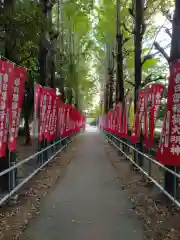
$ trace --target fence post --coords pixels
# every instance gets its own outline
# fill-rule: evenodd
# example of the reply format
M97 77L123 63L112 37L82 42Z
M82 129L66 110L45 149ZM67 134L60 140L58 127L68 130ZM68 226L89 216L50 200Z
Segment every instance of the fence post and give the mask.
M140 139L140 140L138 144L138 150L143 153L144 152L143 149L143 135L141 130ZM137 162L140 167L142 167L144 164L144 157L140 154L138 154L138 157Z
M178 181L177 177L173 175L173 174L168 171L165 170L164 177L164 186L165 190L173 196L175 196L177 192L178 186ZM176 171L176 167L174 166L164 165L168 168L173 171Z
M17 169L13 169L13 170L9 172L9 192L13 190L16 187L17 183ZM16 153L14 152L9 151L9 167L11 167L15 165L16 163ZM16 202L17 198L18 195L15 195L11 197L11 200L15 200Z
M9 190L9 174L6 174L0 177L0 192L8 192ZM6 154L5 156L0 158L0 172L8 168L9 168L8 150L7 149Z

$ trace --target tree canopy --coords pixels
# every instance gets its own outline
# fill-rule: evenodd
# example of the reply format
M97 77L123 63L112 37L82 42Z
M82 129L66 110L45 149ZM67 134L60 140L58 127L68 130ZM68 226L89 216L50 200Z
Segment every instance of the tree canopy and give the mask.
M27 85L33 88L33 82L39 82L42 84L54 86L58 88L65 102L74 103L79 109L83 110L92 106L96 97L100 92L106 92L105 87L107 83L108 69L112 69L113 79L111 83L111 88L115 91L117 67L116 66L117 46L116 42L117 32L117 5L115 0L103 0L99 1L87 0L74 1L68 0L51 0L47 1L43 0L13 0L9 1L5 0L1 1L0 28L0 51L1 55L18 64L26 67L28 72ZM162 81L167 82L167 77L169 65L169 56L172 33L172 15L174 7L174 1L150 0L144 2L142 10L141 29L140 35L142 43L141 55L142 77L141 85L142 87L151 82L158 81ZM135 7L130 0L122 0L119 8L120 20L120 24L118 27L122 36L123 80L125 88L125 93L134 96L135 76L135 47L134 36L136 35L135 12ZM113 96L113 104L116 100ZM42 74L43 70L46 74Z

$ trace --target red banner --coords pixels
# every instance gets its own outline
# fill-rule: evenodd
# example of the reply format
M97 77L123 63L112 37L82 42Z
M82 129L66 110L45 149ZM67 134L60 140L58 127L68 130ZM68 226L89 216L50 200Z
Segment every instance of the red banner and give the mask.
M34 89L34 115L33 130L33 138L34 136L37 140L38 139L39 129L39 123L40 113L40 109L39 105L40 107L41 92L42 88L40 84L35 84Z
M111 133L114 134L116 133L116 113L115 109L113 109L112 114L112 122Z
M108 120L107 115L104 115L103 118L103 129L106 131L108 131Z
M13 88L12 101L10 109L9 128L9 150L12 151L16 151L17 145L17 140L19 128L21 114L23 98L24 98L24 85L26 77L26 73L24 69L19 67L18 68L14 68L15 79L14 81Z
M43 135L44 133L44 138L47 139L48 142L51 141L51 130L53 114L53 109L54 103L56 96L56 90L54 89L48 89L48 88L44 90L47 92L47 109L45 119L46 117L44 125L44 130Z
M118 136L121 136L122 132L122 103L119 102L116 107L117 109L117 132Z
M134 123L132 131L132 136L131 134L130 141L133 143L137 143L139 142L139 138L141 129L141 123L142 117L144 113L144 93L141 89L139 92L138 106L137 107Z
M53 95L52 98L53 96L52 106L53 104L52 109L50 117L49 126L49 130L48 141L52 141L56 139L57 131L56 133L57 127L57 123L58 111L57 107L58 105L58 101L60 101L60 97L58 96Z
M38 108L40 103L41 92L41 88L42 88L40 84L35 84L35 88L34 91L35 89L34 94L34 113L37 117L38 112Z
M149 123L148 125L149 120L148 115L148 103L150 90L149 87L147 87L144 92L144 121L143 125L144 129L144 139L145 147L148 148L149 144L149 134L148 127Z
M50 115L52 110L53 102L53 96L55 96L56 92L56 90L55 89L47 88L42 88L40 100L40 126L39 137L39 141L42 141L44 137L47 139L49 139L50 138L49 133L49 127Z
M126 138L128 137L128 120L130 107L132 102L132 98L128 98L130 99L125 99L124 106L123 121L123 136L121 137Z
M39 127L39 141L41 142L43 139L43 131L45 119L47 108L47 95L43 88L42 88L40 100L40 112Z
M66 113L65 109L66 111L65 104L62 104L60 108L61 115L60 113L61 117L60 118L60 136L63 137L65 136L65 123Z
M58 139L60 136L60 131L61 117L61 105L60 96L57 96L58 100L57 98L57 118L56 131L56 135Z
M180 62L174 62L172 65L168 89L168 97L167 102L166 115L164 121L163 128L159 145L159 147L157 151L157 159L162 163L168 165L180 166Z
M161 103L161 99L164 91L164 87L166 87L162 84L158 83L157 84L153 84L151 87L151 101L150 118L150 123L149 127L150 131L149 142L149 147L152 148L153 146L154 132L156 119L157 117L157 113L159 109Z
M108 112L108 132L112 133L111 132L112 122L112 113L110 112Z
M66 131L66 136L70 136L71 134L71 125L70 127L71 123L71 118L70 114L71 116L72 106L68 104L66 104L66 128L65 133Z
M78 133L77 132L79 131L78 126L78 117L77 110L75 109L73 109L73 113L74 125L74 132Z
M118 135L122 138L126 138L128 135L128 126L127 111L127 103L125 99L123 107L123 116L121 117L122 119L122 123L121 134Z
M14 79L14 66L6 61L0 60L0 157L4 157L6 153L6 151L8 140L9 120L9 111L12 104L12 95ZM13 104L13 109L15 106L15 104Z

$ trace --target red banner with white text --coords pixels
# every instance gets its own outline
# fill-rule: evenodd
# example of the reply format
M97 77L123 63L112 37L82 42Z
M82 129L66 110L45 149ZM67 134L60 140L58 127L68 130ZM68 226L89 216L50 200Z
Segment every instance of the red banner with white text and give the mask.
M135 118L132 131L132 136L131 134L130 141L133 143L137 143L139 142L139 138L141 129L141 125L142 117L144 113L144 93L141 89L139 92L139 95L137 107Z
M53 105L55 98L56 91L55 89L47 88L42 88L41 92L40 103L40 118L39 125L40 123L39 129L40 127L39 134L39 139L40 143L45 137L48 141L50 140L49 125L52 112Z
M22 103L24 98L24 85L26 77L26 73L24 69L25 68L15 67L14 68L14 75L15 81L14 79L13 83L12 100L10 108L9 123L9 150L12 151L16 151L17 144L17 140L19 129L20 120L22 107Z
M149 133L148 128L149 130L148 124L149 126L148 122L149 124L148 111L148 105L149 101L150 89L151 88L147 87L144 92L144 121L143 125L144 129L144 140L145 148L146 146L148 149L149 144Z
M123 121L123 132L122 137L124 138L128 138L128 120L130 107L132 102L132 98L127 98L126 100L125 98L124 106Z
M0 61L0 157L4 157L6 154L7 145L8 141L9 119L9 113L12 103L12 97L14 81L14 66L7 61L1 60ZM13 105L13 109L15 107L14 103Z
M119 102L116 107L117 108L116 112L117 110L117 132L118 136L121 136L122 134L122 103Z
M149 133L150 131L149 140L149 147L152 148L153 146L154 132L156 119L157 117L157 113L160 107L161 101L163 94L165 86L163 84L157 83L158 84L153 84L151 87L151 92L150 90L151 97L151 101L150 116Z
M65 104L62 104L60 110L61 108L61 113L60 128L60 137L65 137L65 130L66 126L65 125L66 115L66 111Z
M39 130L40 112L40 106L41 92L42 88L40 84L35 84L34 89L34 115L33 130L33 137L37 139L38 139Z
M164 121L163 128L159 145L157 152L157 159L162 163L167 165L180 166L180 62L178 61L173 63L172 64L171 71L169 80L168 93L167 106L166 111L166 115Z

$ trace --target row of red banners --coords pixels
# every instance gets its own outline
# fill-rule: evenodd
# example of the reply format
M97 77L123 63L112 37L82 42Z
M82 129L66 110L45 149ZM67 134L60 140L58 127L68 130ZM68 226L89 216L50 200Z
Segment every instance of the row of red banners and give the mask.
M124 104L118 103L114 109L108 112L108 114L100 118L101 124L104 129L109 132L113 134L117 134L120 138L128 138L133 143L138 143L140 135L142 123L143 123L143 127L145 142L145 146L148 148L152 148L153 144L154 131L156 118L158 109L159 109L164 89L164 85L157 83L159 84L153 84L149 87L144 90L140 90L137 108L134 120L131 136L128 135L128 126L129 110L132 102L132 98L125 99ZM148 116L148 109L150 106L150 116Z
M85 118L74 106L69 104L65 104L60 101L60 96L56 96L56 89L48 88L42 86L36 83L35 90L35 102L34 100L35 106L34 105L35 113L35 123L38 119L38 128L39 126L38 132L40 143L44 138L49 142L54 140L60 137L64 137L72 135L72 133L76 133L80 131L81 128L84 128L85 122Z
M144 143L146 148L153 148L153 143L155 123L157 115L157 112L160 106L164 90L164 85L159 83L151 85L143 90L139 90L139 97L136 112L132 129L130 136L128 133L128 127L129 111L132 103L132 99L130 98L125 99L124 104L118 103L113 110L109 111L107 115L100 117L100 123L102 128L112 134L117 134L120 138L129 139L130 142L134 144L139 142L141 130L143 131L144 137Z
M4 157L6 153L7 148L11 151L16 151L17 146L17 142L20 120L21 116L22 104L24 97L24 85L26 78L26 73L23 67L17 67L9 62L4 60L0 60L0 157ZM74 106L62 103L59 96L56 95L56 90L54 89L41 87L38 83L35 87L35 97L34 101L35 117L36 123L38 123L38 130L37 134L40 142L41 141L46 138L48 142L56 139L60 137L70 136L72 133L79 132L82 127L84 127L85 122L85 118Z
M128 138L133 143L138 143L140 134L142 128L144 135L144 143L146 148L152 148L153 146L154 132L157 113L161 103L161 99L164 91L164 85L158 83L152 85L144 90L140 90L139 93L138 105L136 111L133 128L130 137L127 132L128 126L128 122L129 106L133 100L129 99L125 99L123 107L121 103L117 104L115 108L106 115L101 117L100 118L100 123L102 128L107 131L113 134L117 134L120 138ZM163 127L160 140L159 145L157 149L157 159L163 164L174 166L180 166L180 60L172 63L168 87L168 95L166 107L166 112L164 120Z

